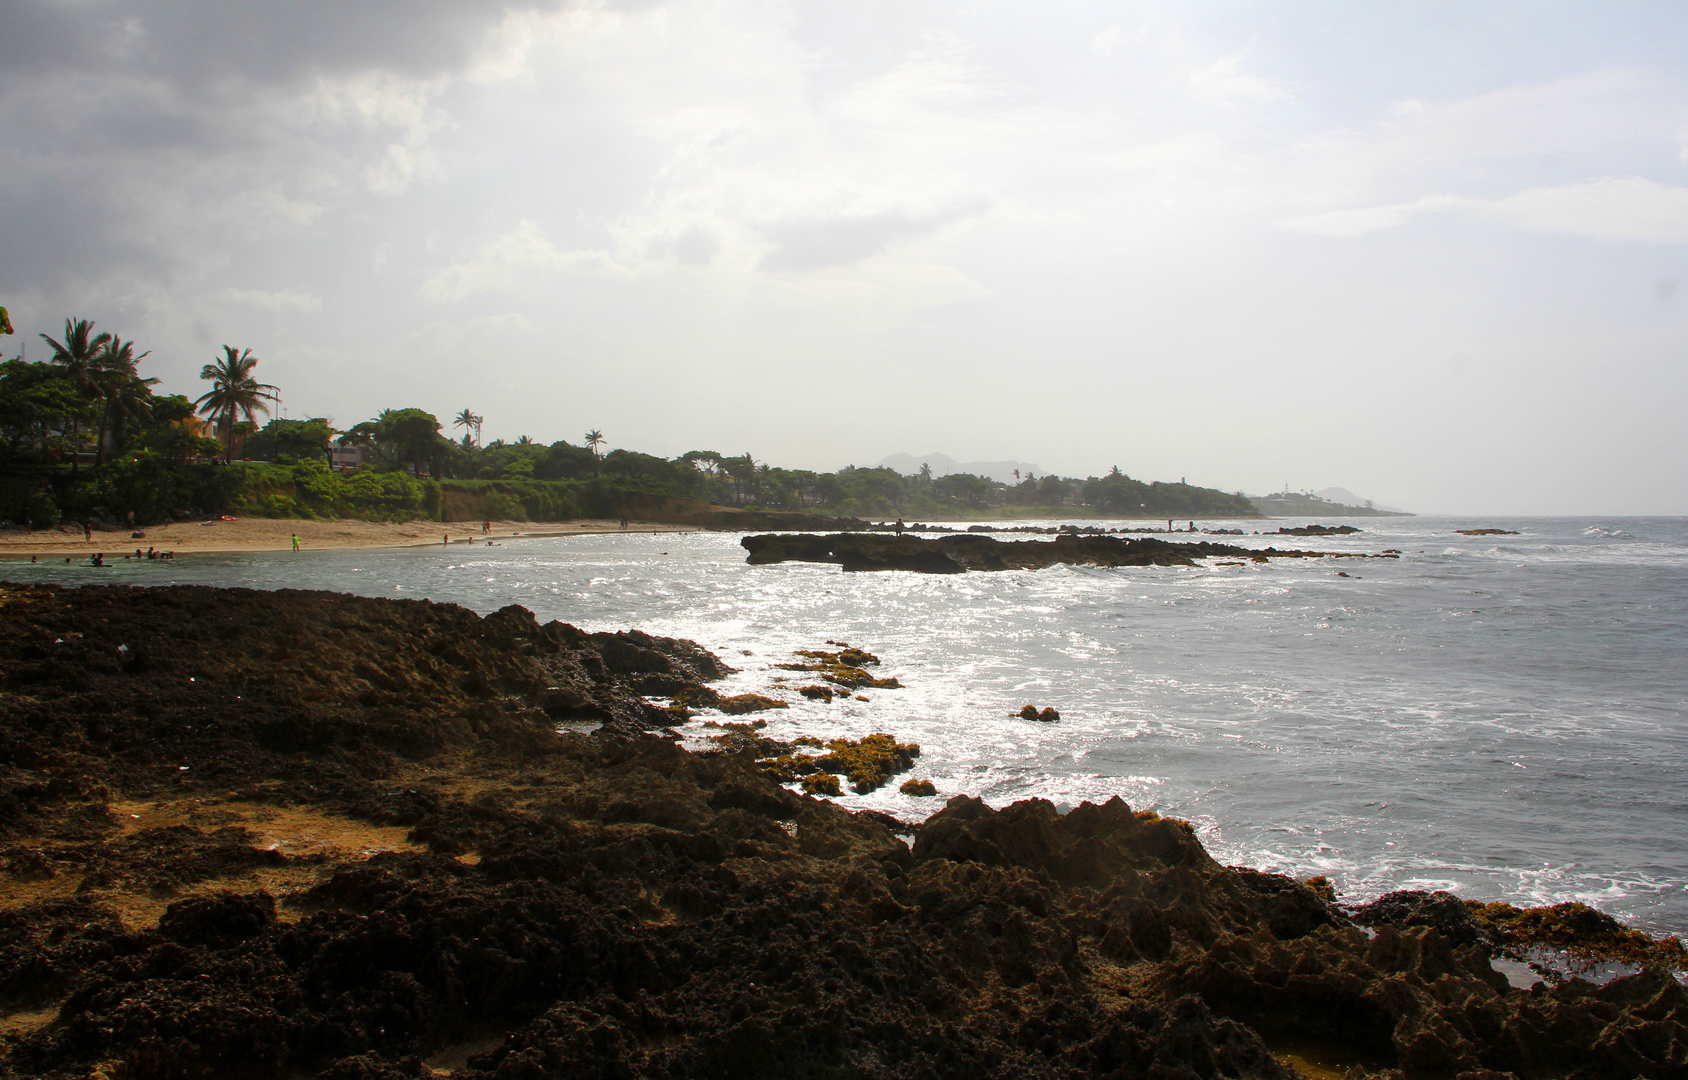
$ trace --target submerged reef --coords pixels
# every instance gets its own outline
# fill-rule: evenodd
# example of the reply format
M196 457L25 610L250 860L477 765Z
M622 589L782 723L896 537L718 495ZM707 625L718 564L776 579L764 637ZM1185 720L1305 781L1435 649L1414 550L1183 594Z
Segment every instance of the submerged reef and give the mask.
M793 561L839 564L845 571L900 570L934 573L1036 569L1062 564L1111 567L1195 565L1195 560L1216 556L1235 556L1262 562L1274 558L1398 558L1398 551L1378 555L1293 550L1257 549L1210 542L1172 543L1156 539L1062 533L1050 541L1007 541L977 534L958 534L932 538L861 533L827 534L767 534L742 537L749 564L762 565Z
M1061 813L1041 799L999 808L959 795L918 824L790 790L766 771L783 757L807 759L811 777L887 783L916 753L887 734L834 742L766 739L766 721L715 720L722 742L688 753L664 727L674 715L646 701L724 677L727 667L696 644L640 634L590 634L510 607L484 618L452 605L295 591L0 587L0 1077L149 1079L212 1077L515 1080L544 1077L954 1079L981 1077L1288 1080L1297 1070L1359 1078L1676 1078L1688 1072L1688 996L1669 970L1682 954L1584 909L1515 909L1412 894L1347 911L1328 884L1216 864L1188 824L1110 800ZM1517 990L1489 962L1495 955L1571 939L1648 965L1600 987L1572 976Z

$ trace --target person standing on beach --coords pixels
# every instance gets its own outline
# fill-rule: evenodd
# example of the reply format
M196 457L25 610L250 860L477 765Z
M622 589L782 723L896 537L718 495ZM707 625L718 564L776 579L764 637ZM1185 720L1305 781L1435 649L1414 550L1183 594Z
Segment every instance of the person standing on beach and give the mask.
M85 542L91 542L91 526L89 522L85 520L83 524L85 536Z
M290 534L291 543L293 551L300 551L300 541L296 533L294 534Z
M449 545L449 533L442 535L442 545Z

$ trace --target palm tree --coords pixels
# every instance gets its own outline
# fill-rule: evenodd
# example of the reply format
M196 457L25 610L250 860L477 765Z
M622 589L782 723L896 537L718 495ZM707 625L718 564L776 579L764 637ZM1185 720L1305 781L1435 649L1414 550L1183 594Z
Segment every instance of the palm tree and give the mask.
M514 445L525 446L535 445L533 438L527 435L523 435L516 438Z
M464 408L453 420L453 426L465 428L464 439L464 445L468 446L468 436L471 429L474 434L474 443L478 448L480 441L480 434L483 417L475 414L468 408Z
M604 444L605 440L600 429L592 429L585 434L584 441L587 447L593 452L595 456L600 456L598 448Z
M104 464L105 442L108 431L117 432L126 428L128 420L145 420L150 414L150 387L158 384L158 378L140 378L137 367L139 361L150 355L150 351L134 355L134 342L124 342L114 335L107 343L98 360L95 385L103 399L96 449L98 463Z
M275 386L259 383L252 373L258 362L249 348L238 352L233 346L224 345L224 357L202 367L201 378L212 382L212 389L194 402L202 414L215 419L225 434L225 462L231 461L234 423L242 413L249 422L254 422L254 413L261 412L268 416L270 411L265 402L279 401L279 390Z
M95 380L103 351L112 338L108 333L92 335L94 323L89 320L74 320L66 318L63 344L44 333L40 335L54 351L51 362L65 369L66 376L90 398L95 394ZM77 472L77 457L81 444L76 417L69 417L72 440L72 472Z

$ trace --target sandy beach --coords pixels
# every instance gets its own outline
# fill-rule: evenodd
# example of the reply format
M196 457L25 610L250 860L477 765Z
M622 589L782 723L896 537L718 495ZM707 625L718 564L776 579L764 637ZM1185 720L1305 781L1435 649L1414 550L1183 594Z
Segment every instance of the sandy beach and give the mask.
M80 530L69 525L32 532L0 530L0 559L39 556L84 556L102 552L109 558L149 547L179 555L290 550L292 536L298 536L302 550L439 545L446 536L454 544L527 537L622 532L618 521L589 519L559 522L492 521L490 532L483 534L481 522L444 522L418 521L387 523L350 519L327 521L288 519L239 518L210 522L182 521L135 530L145 534L136 539L129 530L95 531L87 541ZM693 526L630 521L626 532L697 532Z

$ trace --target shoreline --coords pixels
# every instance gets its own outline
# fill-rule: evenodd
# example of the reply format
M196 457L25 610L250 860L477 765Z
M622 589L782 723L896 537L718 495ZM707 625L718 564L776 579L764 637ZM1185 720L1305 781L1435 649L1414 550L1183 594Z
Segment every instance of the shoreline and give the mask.
M511 1075L658 1075L1047 1076L1212 1075L1255 1080L1421 1076L1678 1076L1688 1054L1675 1032L1688 995L1670 973L1684 957L1579 904L1524 910L1420 891L1343 905L1332 882L1218 865L1186 822L1110 800L1061 812L1041 798L997 808L958 793L915 824L791 790L779 776L842 772L858 792L919 773L919 748L882 734L830 743L776 742L723 707L713 750L685 750L667 728L695 714L650 700L727 704L709 689L732 669L697 643L634 632L589 633L512 605L484 617L454 604L296 590L0 584L7 629L0 637L0 955L29 963L29 979L0 980L0 1075L262 1075L417 1076L416 1061L475 1080ZM1601 985L1553 977L1526 989L1492 964L1533 941L1574 949L1579 941L1653 966ZM819 679L847 686L878 658L842 649L804 654Z
M180 521L136 529L145 534L137 539L129 531L97 530L89 540L66 526L32 532L0 531L0 560L104 554L108 562L150 547L180 557L197 554L234 554L290 551L292 535L299 535L302 551L316 551L443 546L441 537L450 536L452 546L480 541L620 533L676 533L702 531L698 526L631 520L624 531L614 519L584 519L560 522L494 521L490 532L482 534L480 522L433 522L420 520L398 523L374 522L361 519L312 520L296 519L239 518L231 521Z

